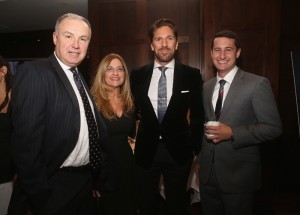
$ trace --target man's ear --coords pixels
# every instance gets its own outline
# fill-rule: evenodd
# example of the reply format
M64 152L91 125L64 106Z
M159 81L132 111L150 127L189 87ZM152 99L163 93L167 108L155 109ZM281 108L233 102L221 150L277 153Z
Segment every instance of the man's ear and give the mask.
M240 47L237 51L236 56L236 58L239 58L241 53L241 49Z
M150 44L151 50L154 51L155 50L151 42Z
M57 37L56 31L55 33L54 31L52 37L54 45L56 45Z

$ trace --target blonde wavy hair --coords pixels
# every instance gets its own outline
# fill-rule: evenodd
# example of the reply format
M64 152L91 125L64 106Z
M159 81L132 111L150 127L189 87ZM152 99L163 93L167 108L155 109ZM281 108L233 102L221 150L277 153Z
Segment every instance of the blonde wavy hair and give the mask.
M105 81L105 76L106 70L112 60L116 59L120 60L124 68L124 82L120 88L120 93L123 103L123 114L127 115L128 113L133 112L134 107L133 102L130 86L129 73L125 62L123 58L119 55L114 53L110 53L102 59L98 67L95 78L93 84L91 88L91 93L96 103L97 107L103 115L106 118L111 120L116 117L116 115L113 110L109 100L108 91L109 93L109 87Z

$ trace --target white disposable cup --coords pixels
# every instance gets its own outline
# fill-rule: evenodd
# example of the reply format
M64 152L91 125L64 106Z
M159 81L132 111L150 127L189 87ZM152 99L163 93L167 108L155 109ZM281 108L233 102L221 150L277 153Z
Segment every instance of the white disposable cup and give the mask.
M206 121L206 126L219 126L220 124L220 122L218 121L208 121L207 123ZM206 136L213 136L213 134L206 134Z
M220 124L220 122L218 121L210 121L206 122L206 125L211 126L219 126Z

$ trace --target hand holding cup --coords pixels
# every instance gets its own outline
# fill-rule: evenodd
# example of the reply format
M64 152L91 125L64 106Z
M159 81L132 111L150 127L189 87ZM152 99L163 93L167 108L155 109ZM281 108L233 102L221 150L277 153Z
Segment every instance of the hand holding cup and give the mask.
M205 132L206 136L212 136L215 134L211 134L207 132L206 126L219 126L220 124L220 122L215 118L217 117L208 117L207 121L205 125Z

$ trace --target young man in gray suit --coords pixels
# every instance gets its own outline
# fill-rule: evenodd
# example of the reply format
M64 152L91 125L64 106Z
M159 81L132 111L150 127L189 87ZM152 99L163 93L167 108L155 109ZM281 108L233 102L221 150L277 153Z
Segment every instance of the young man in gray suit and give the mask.
M18 69L12 91L12 115L13 131L12 135L13 157L17 170L17 178L10 204L9 215L23 215L26 210L30 209L35 214L52 215L56 214L73 215L87 215L91 213L92 193L92 173L99 175L99 164L103 164L101 148L108 138L104 122L96 108L86 84L78 71L77 67L85 57L91 37L91 26L85 18L75 14L66 14L58 18L53 35L53 41L55 45L54 53L49 58L26 63ZM91 159L94 154L93 147L98 148L100 158Z
M142 215L153 215L158 213L159 204L158 191L160 177L162 174L164 180L167 210L169 215L182 215L186 214L186 187L189 174L194 155L199 153L203 133L204 113L202 99L202 79L199 69L193 68L175 61L174 54L178 47L177 29L174 23L168 19L158 19L151 27L149 33L151 48L154 53L155 61L131 72L131 85L134 98L136 111L140 117L140 121L136 139L135 155L137 166L139 190L140 209ZM160 80L163 78L163 71L160 71L161 67L165 67L166 85L166 90L161 90ZM166 93L163 97L160 93L163 91ZM165 105L162 109L161 102Z
M241 54L240 39L234 32L224 30L216 34L212 41L211 52L212 61L217 70L217 76L204 84L203 95L206 118L213 116L219 118L220 126L205 126L205 134L203 140L202 150L198 158L200 162L200 191L203 211L203 215L248 215L252 214L253 201L253 192L261 186L260 143L271 140L279 136L282 131L280 118L269 81L266 78L245 72L236 66L236 61Z

